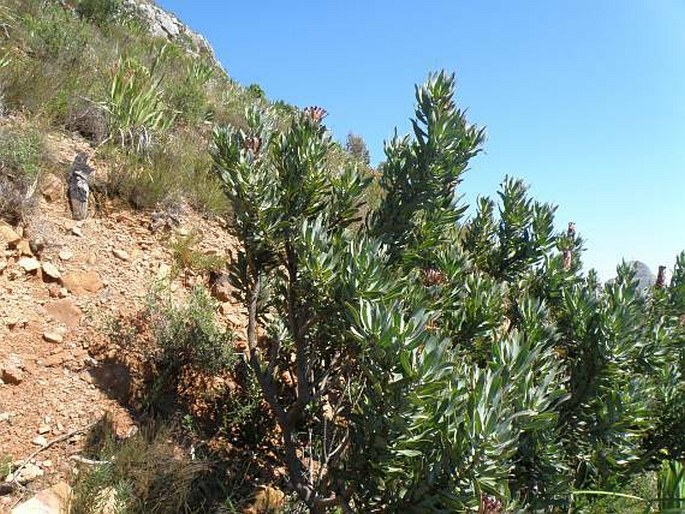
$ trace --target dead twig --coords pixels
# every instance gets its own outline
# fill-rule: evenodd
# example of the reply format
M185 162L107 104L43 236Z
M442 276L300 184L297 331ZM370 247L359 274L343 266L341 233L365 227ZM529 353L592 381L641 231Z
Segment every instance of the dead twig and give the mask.
M70 455L69 459L79 463L92 466L96 466L108 464L111 464L111 461L105 460L97 460L91 459L78 455Z

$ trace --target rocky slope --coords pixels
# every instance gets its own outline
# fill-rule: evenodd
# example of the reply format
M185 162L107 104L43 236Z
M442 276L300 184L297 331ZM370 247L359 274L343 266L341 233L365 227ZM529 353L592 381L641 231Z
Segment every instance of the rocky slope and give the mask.
M154 282L169 275L174 261L169 241L192 230L202 234L201 251L214 254L227 254L233 245L221 221L207 221L186 208L178 226L157 230L151 215L114 208L109 215L96 214L81 222L72 221L63 179L50 174L37 185L41 203L25 222L15 227L0 222L0 428L0 456L11 456L15 473L2 478L7 483L24 484L9 495L0 496L0 512L7 512L12 504L32 490L69 478L74 466L73 456L79 454L83 432L107 412L114 418L117 431L124 436L136 430L136 422L114 391L126 378L124 370L105 364L107 353L102 351L103 333L109 320L138 310ZM77 151L94 152L83 139L52 136L50 151L67 170ZM238 325L241 316L238 308L226 301L217 315ZM170 286L181 295L197 277L179 276ZM95 160L95 175L106 173L106 166Z

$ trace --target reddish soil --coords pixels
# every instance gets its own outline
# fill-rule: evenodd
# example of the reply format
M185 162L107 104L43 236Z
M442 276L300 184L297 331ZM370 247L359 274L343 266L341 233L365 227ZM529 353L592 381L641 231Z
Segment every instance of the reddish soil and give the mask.
M72 220L65 192L60 191L51 203L44 199L22 227L14 227L23 237L23 242L6 247L0 239L0 376L3 367L9 369L0 383L0 467L3 457L20 463L41 447L37 436L43 436L48 442L97 422L107 411L113 417L117 432L123 436L135 429L136 420L112 389L119 386L125 370L103 369L102 334L109 320L133 314L139 310L152 284L161 277L169 275L174 260L169 241L176 234L197 233L201 235L198 251L228 255L233 244L220 222L206 220L186 208L179 226L152 232L150 214L112 209L107 216L95 214L79 224ZM74 464L69 456L80 452L82 436L76 435L39 452L32 461L44 472L43 476L27 483L28 490L37 490L68 477ZM60 278L51 278L42 270L27 272L19 265L22 249L27 253L28 241L44 241L44 249L35 257L43 266L50 262L59 270ZM80 140L54 139L56 162L66 170L77 149L93 152ZM182 273L170 286L181 297L192 283L202 278ZM240 326L240 309L228 302L221 306L220 315ZM8 511L18 498L17 494L0 496L0 512ZM100 172L95 161L96 174Z

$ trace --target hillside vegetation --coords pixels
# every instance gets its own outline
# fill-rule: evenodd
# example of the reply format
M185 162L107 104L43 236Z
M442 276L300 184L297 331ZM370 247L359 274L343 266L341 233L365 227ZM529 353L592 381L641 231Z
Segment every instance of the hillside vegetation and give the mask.
M109 200L139 209L168 208L184 201L206 215L226 216L227 236L237 240L236 254L201 259L193 254L191 239L176 244L179 269L193 268L212 286L224 279L244 312L245 331L227 332L216 325L213 300L198 286L180 306L168 290L152 289L147 307L134 319L109 326L108 338L147 356L139 395L126 401L150 425L139 434L122 442L106 430L106 419L92 439L89 456L102 463L84 470L75 482L73 512L96 512L104 490L123 512L343 512L348 513L685 512L685 253L678 256L671 282L641 289L632 266L620 264L616 280L603 284L582 266L583 241L572 224L559 232L554 206L531 198L523 181L505 176L496 198L478 198L472 217L459 198L469 161L484 149L485 131L469 123L455 101L455 75L438 71L416 88L412 133L386 142L384 163L372 171L363 142L351 135L346 150L331 138L322 108L300 109L266 100L258 86L244 88L230 80L209 53L188 40L153 37L131 4L108 0L59 2L0 0L3 118L0 128L0 216L16 224L32 211L31 186L49 166L42 140L52 131L76 131L88 140L107 175L93 187ZM193 459L175 459L167 439L192 453ZM213 396L205 383L220 379L229 393Z

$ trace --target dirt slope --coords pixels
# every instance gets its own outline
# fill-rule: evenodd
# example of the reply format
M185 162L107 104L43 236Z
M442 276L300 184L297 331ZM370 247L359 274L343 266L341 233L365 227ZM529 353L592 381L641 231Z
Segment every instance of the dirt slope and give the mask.
M104 217L93 216L79 223L72 220L63 182L53 177L38 186L46 193L35 211L21 227L0 226L0 410L0 460L8 456L16 462L22 462L45 443L90 425L109 412L115 420L118 432L125 435L135 429L135 421L125 407L116 401L109 388L117 380L116 371L104 369L98 361L102 353L93 356L89 353L95 342L102 342L102 331L109 319L138 310L153 282L169 274L174 259L167 240L176 233L200 232L202 251L225 254L231 251L232 241L219 222L205 220L187 208L178 226L153 231L151 214L117 210ZM79 453L80 446L78 434L39 452L25 470L22 479L43 474L26 482L30 489L36 490L69 476L73 463L69 456ZM51 151L65 171L78 150L93 152L82 140L53 136ZM241 315L236 307L226 302L220 309L224 316L234 320ZM17 494L0 496L0 512L8 511L17 498ZM178 277L172 287L181 295L194 277ZM14 231L22 239L7 244L1 237L3 227ZM95 160L95 174L103 172Z

